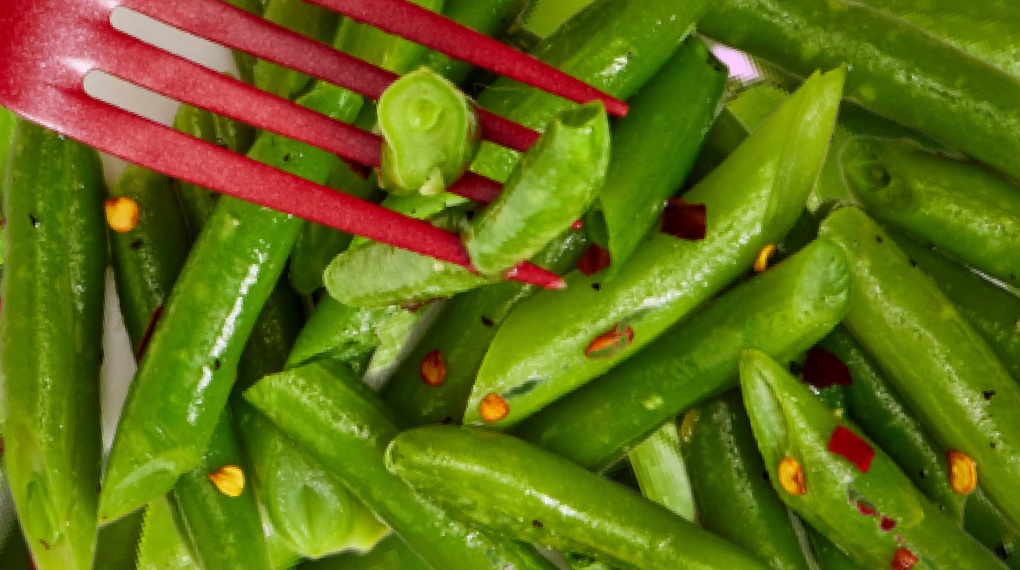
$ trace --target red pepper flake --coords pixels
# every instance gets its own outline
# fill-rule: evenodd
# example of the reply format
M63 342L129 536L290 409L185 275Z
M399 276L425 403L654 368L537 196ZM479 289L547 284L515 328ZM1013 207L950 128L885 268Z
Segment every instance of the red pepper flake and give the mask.
M780 463L777 469L778 478L783 489L789 494L795 496L801 496L807 493L806 483L802 467L799 461L791 457L786 456Z
M634 338L634 329L630 326L624 326L618 323L613 329L595 338L585 350L585 356L590 359L608 358L617 355L631 344Z
M897 525L896 521L886 516L882 516L880 523L880 529L884 532L889 532L894 529Z
M868 472L876 452L869 444L850 430L842 426L837 426L832 435L828 444L828 451L844 457L853 463L864 473Z
M573 223L570 228L571 230L576 231L583 229L584 225L583 219L578 219L573 222Z
M856 502L856 506L860 513L867 516L876 516L878 513L877 509L874 505L867 501L861 499Z
M977 467L973 459L967 455L958 451L948 451L948 458L950 481L951 486L956 493L961 494L968 494L974 491L978 483Z
M700 241L706 238L707 230L707 210L705 204L690 204L679 198L675 198L668 201L662 216L661 232L687 241Z
M505 418L509 414L510 410L509 403L502 397L498 394L494 393L490 393L482 400L479 406L480 415L483 420L490 423L498 421Z
M153 335L158 322L162 316L164 308L161 304L153 311L146 329L140 341L135 353L136 360L140 361L146 350Z
M895 551L891 566L892 570L910 570L919 562L919 558L911 551L905 548L899 548Z
M814 346L808 353L803 370L803 381L819 389L824 389L835 385L847 386L852 384L852 373L846 364L839 358L823 348Z
M609 251L596 244L591 244L579 260L577 266L578 270L585 275L592 275L601 271L607 268L611 265L611 259Z
M429 386L434 387L440 386L444 383L447 372L443 358L439 350L434 350L425 356L420 365L420 372L423 382Z

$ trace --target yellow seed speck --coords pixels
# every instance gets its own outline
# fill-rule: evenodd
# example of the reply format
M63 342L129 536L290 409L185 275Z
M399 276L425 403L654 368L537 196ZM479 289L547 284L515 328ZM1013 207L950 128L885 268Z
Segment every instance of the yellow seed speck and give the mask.
M127 232L133 230L137 225L139 218L139 206L133 199L125 197L119 197L106 200L105 205L105 214L108 226L116 232L121 233Z
M229 497L234 498L238 497L243 493L245 486L245 476L243 470L239 467L235 465L227 465L209 474L208 478L217 488L220 492Z
M760 251L754 263L753 268L755 273L760 273L765 271L769 267L769 262L776 252L778 247L774 244L768 244Z
M780 463L778 467L778 475L781 486L785 491L791 495L798 496L804 495L807 490L803 470L801 464L795 459L791 457L785 457Z

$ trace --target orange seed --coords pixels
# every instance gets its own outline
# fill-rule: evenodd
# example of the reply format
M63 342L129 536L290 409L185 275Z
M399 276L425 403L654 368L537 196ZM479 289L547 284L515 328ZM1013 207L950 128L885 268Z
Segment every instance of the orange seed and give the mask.
M139 206L133 199L124 197L106 199L105 206L105 214L108 226L116 232L123 233L133 230L137 225L139 218Z
M911 551L905 548L899 548L895 551L891 566L892 570L910 570L919 562L919 558Z
M585 350L585 356L590 359L594 359L605 358L614 356L626 348L633 342L634 336L634 329L630 326L624 326L617 324L609 331L600 335L594 339Z
M763 248L759 253L754 263L753 268L755 273L759 273L763 272L768 268L770 259L775 255L778 246L770 243Z
M786 492L794 496L800 496L806 494L806 484L802 467L800 463L795 459L791 457L785 457L780 463L778 467L778 474L781 485Z
M490 393L482 400L479 406L480 414L483 420L490 423L504 419L509 414L510 410L508 402L498 394L494 393Z
M243 470L239 467L235 465L226 465L208 475L209 480L215 485L220 492L229 497L234 498L238 497L243 493L245 486L245 476Z
M445 363L439 350L434 350L425 356L420 365L420 372L423 382L429 386L434 387L440 386L445 382L446 370Z
M978 483L977 469L975 461L965 454L957 451L948 451L948 457L951 486L956 493L963 494L968 494L974 491Z

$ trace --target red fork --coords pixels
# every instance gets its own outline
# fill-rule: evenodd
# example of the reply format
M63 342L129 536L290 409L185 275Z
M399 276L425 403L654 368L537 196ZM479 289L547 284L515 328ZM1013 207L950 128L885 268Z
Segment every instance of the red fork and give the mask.
M182 180L345 231L468 267L469 259L456 235L315 184L190 137L94 99L84 92L84 76L97 69L161 94L324 149L351 161L370 166L379 165L379 138L263 92L144 43L113 29L109 22L113 9L123 6L228 47L238 49L375 98L395 77L391 74L215 0L75 0L4 0L0 29L7 31L0 39L0 104L25 118L98 149ZM533 132L487 112L481 116L488 139L519 150L527 149L537 136ZM471 174L450 189L486 202L497 195L500 187L494 182ZM507 277L553 289L564 285L558 276L524 262ZM362 11L351 16L364 20L364 3L332 0L314 0L335 10ZM387 28L413 40L419 37L405 27ZM568 91L567 96L582 100L601 98ZM549 67L517 53L549 74ZM462 54L447 46L439 48L457 58ZM518 52L494 42L512 55ZM507 75L526 78L527 74L516 72ZM478 55L462 58L474 63Z

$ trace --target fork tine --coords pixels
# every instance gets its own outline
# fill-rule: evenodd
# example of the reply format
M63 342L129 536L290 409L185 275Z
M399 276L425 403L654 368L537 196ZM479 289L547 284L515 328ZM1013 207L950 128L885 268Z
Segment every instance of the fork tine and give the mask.
M116 34L117 49L111 63L102 62L102 70L169 97L323 149L349 160L371 167L380 167L382 138L342 122L334 120L283 99L256 89L228 76L216 72L125 35ZM470 173L452 185L447 191L484 203L491 202L503 188L498 182Z
M220 44L290 68L345 88L372 99L378 99L386 88L400 76L245 12L221 0L125 0L124 6L180 29ZM538 133L479 108L479 115L484 137L494 143L524 153L537 139Z
M406 0L306 0L341 14L466 62L579 103L601 100L610 114L621 117L627 115L627 104L537 59Z
M64 92L64 111L58 120L46 126L98 149L181 180L318 223L470 268L470 261L458 236L434 227L426 222L410 219L386 209L262 164L212 144L201 141L94 99L83 93ZM561 288L565 285L559 277L530 263L522 263L513 272L512 279L548 288Z

